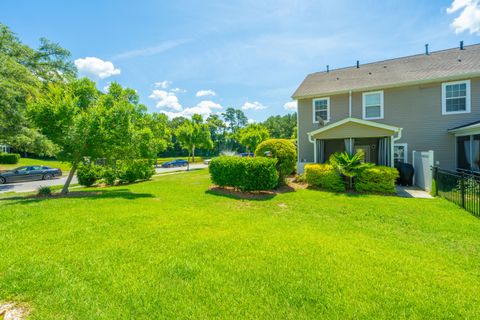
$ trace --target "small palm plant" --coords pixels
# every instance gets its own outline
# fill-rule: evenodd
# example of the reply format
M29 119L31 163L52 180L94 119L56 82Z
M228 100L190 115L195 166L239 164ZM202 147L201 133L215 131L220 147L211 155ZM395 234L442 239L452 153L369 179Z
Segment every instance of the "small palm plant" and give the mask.
M360 150L355 154L351 155L346 152L339 153L339 152L332 155L329 159L330 164L334 166L342 175L348 177L349 181L349 189L353 189L353 178L359 174L363 170L372 166L374 164L364 162L364 153Z

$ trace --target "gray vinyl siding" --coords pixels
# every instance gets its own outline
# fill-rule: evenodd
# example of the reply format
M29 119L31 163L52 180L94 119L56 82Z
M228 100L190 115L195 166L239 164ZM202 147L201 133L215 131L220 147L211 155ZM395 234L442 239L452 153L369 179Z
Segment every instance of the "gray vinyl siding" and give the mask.
M412 150L423 151L434 150L435 163L442 167L451 169L455 168L455 137L447 133L448 129L466 124L480 119L480 78L473 78L471 82L471 112L462 114L442 115L442 82L435 82L430 84L386 89L384 91L384 119L373 121L403 128L402 137L397 143L408 143L408 162L412 162ZM312 99L300 99L298 103L299 129L298 136L299 160L304 159L308 162L314 162L314 151L313 144L308 141L307 133L319 128L317 124L313 123ZM330 111L331 119L330 124L348 117L348 110L349 98L347 93L342 95L330 96ZM352 117L362 119L362 92L353 92L352 97Z

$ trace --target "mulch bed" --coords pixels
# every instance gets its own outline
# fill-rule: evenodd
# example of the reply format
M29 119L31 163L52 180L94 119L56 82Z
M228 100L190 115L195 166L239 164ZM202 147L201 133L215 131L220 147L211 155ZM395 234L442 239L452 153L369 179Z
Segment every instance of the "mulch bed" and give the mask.
M276 195L295 191L299 189L304 189L307 187L306 184L296 182L292 179L287 179L287 185L285 185L273 190L260 191L250 192L244 192L236 189L232 187L225 187L213 186L209 187L209 192L215 194L226 196L234 198L250 200L263 200L270 199L276 196Z

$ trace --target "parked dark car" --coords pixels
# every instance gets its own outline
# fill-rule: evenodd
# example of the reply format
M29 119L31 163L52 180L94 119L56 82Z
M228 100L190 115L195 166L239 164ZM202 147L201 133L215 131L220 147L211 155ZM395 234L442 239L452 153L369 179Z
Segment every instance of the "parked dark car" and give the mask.
M188 165L188 161L181 159L176 159L171 161L162 163L161 167L162 166L164 168L181 167L187 166Z
M9 182L29 181L38 180L49 180L62 175L62 171L59 169L46 166L24 166L8 171L0 172L0 184L3 184Z
M254 153L240 153L240 156L243 157L254 157Z

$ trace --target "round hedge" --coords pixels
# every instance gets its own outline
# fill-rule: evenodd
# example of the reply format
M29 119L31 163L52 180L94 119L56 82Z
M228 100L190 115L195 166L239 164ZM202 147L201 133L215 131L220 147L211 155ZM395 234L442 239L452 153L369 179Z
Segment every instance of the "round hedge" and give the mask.
M260 157L266 157L270 156L277 159L277 163L276 167L280 177L279 181L282 183L284 182L284 178L295 171L297 156L296 146L289 140L285 139L269 139L259 144L255 152L255 156Z

